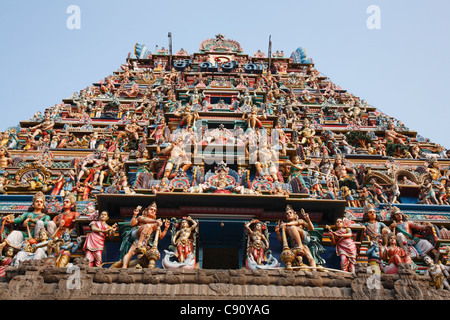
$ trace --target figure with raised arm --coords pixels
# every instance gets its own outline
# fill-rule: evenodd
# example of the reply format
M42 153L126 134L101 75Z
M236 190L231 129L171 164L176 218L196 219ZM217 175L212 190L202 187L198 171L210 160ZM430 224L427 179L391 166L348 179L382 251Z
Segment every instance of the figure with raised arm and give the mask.
M189 216L183 219L180 224L180 228L175 234L172 240L173 243L176 247L176 255L178 259L179 263L183 263L187 258L189 254L193 254L194 249L193 248L193 244L194 240L191 236L194 232L198 224L198 223Z
M107 211L102 211L97 221L91 221L90 225L91 233L89 233L85 241L83 248L84 253L89 262L89 267L101 267L102 263L102 255L104 248L105 239L114 235L114 233L117 229L117 224L110 226L107 223L109 216Z
M341 261L341 270L351 272L355 272L355 268L357 253L357 248L355 243L352 237L353 237L351 229L344 227L344 223L342 219L338 218L335 223L336 227L336 231L333 231L330 226L326 225L325 229L329 231L331 237L332 243L336 248L336 254L340 257Z
M286 222L282 222L275 228L279 241L282 242L282 238L280 232L283 228L288 238L290 238L291 245L291 249L295 257L296 262L292 264L302 266L303 264L303 256L307 259L310 267L316 267L317 264L310 250L307 245L310 240L310 236L307 230L314 231L314 227L307 213L305 213L304 209L301 209L301 219L290 205L286 206L286 216L287 220Z
M159 229L164 224L160 219L156 219L157 206L155 202L148 207L140 214L141 207L139 206L134 210L130 225L132 229L125 233L123 239L120 249L122 260L122 268L128 268L131 259L134 255L147 250L145 248L149 242L152 234L159 234L159 239L163 238L167 232L170 222L165 224L165 229L161 233Z

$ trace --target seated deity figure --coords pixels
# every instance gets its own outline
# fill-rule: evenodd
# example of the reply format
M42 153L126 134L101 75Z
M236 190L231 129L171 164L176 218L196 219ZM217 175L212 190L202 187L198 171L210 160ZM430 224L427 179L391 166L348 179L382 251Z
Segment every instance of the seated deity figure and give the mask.
M47 252L48 236L45 230L42 230L41 235L38 242L34 239L29 239L24 241L21 245L21 249L16 255L13 260L13 265L17 267L20 263L24 261L35 260L40 260L48 257Z
M126 97L131 98L136 98L140 93L139 84L138 84L133 81L131 84L131 86L129 89L119 88L118 92L121 94L123 93Z
M314 129L310 127L310 122L309 120L305 118L303 122L303 126L301 130L298 133L299 144L303 145L307 143L310 139L314 137L316 133Z
M125 125L125 129L124 131L120 131L118 135L117 136L116 140L120 141L119 140L127 138L131 141L132 140L139 140L139 132L144 130L144 128L138 124L138 120L137 117L133 116L131 120L131 123L129 123Z
M34 131L32 135L31 134L31 139L34 140L36 136L40 134L44 136L50 135L49 136L51 137L54 133L55 120L51 119L51 118L49 113L45 113L45 115L43 121L37 125L30 128L31 131Z
M181 110L177 110L174 114L176 117L180 117L181 118L180 125L181 128L185 127L188 128L194 125L197 120L200 119L199 115L197 110L193 111L191 106L188 102Z
M3 147L0 147L0 173L6 168L10 165L12 164L12 160L8 151L6 147L5 146L1 146Z
M152 191L155 195L156 194L159 192L171 192L176 188L172 186L170 186L170 182L168 178L164 177L165 178L162 178L161 182L153 186L152 187Z
M256 57L262 58L266 57L265 53L263 52L259 49L254 53L255 58Z
M214 193L230 193L233 191L238 191L236 184L236 178L230 175L229 176L230 170L223 161L218 166L215 171L215 175L207 174L205 177L205 184L201 184L201 192L207 191L211 191Z
M356 173L356 170L352 168L344 162L344 158L342 156L338 155L337 154L333 167L333 171L337 178L338 178L339 184L341 186L346 185L350 188L354 188L354 187L358 188L359 186L358 182L354 176L350 176L349 172L353 173L353 175Z
M99 178L99 185L102 186L104 181L109 177L111 178L116 175L123 169L124 163L122 159L120 151L116 149L113 154L107 161L107 166L101 172Z
M398 271L398 264L403 263L411 264L412 263L410 252L399 246L397 242L397 238L396 234L392 232L388 234L388 243L383 247L381 251L381 255L382 259L388 260L387 262L387 266L383 268L384 274L396 274Z
M148 189L151 179L152 181L153 175L152 168L159 159L158 158L152 159L148 150L144 149L140 157L136 161L137 165L138 163L138 168L136 173L136 177L132 186L135 189Z
M439 262L435 263L431 257L425 255L424 260L428 268L425 272L425 276L430 276L432 280L430 283L436 287L436 289L446 289L450 291L450 285L448 281L450 274L446 266Z
M397 236L397 240L400 246L411 252L411 258L422 258L430 253L434 255L436 262L439 257L439 253L431 242L421 236L421 232L424 232L433 228L433 225L429 222L422 224L408 220L403 212L399 208L394 206L391 210L391 215L390 217L391 223L389 227Z
M15 218L14 215L8 215L3 219L12 225L22 225L26 227L26 231L14 230L9 233L5 240L0 245L0 250L7 245L19 249L24 241L28 239L38 238L40 234L40 230L46 230L49 235L53 235L57 231L57 227L48 214L47 209L45 206L45 195L41 192L37 192L33 198L33 202L28 211Z
M310 240L310 236L307 230L313 231L314 227L307 213L301 208L301 219L290 205L286 206L286 222L281 222L275 229L278 238L281 243L283 240L280 231L284 230L288 239L290 239L292 253L294 254L295 258L294 262L292 264L295 266L299 266L303 265L303 258L306 258L310 267L316 267L317 264L308 246Z
M177 55L188 55L188 53L185 49L181 48L181 49L177 51Z
M386 142L399 144L404 145L405 145L405 143L403 139L408 139L408 137L395 131L395 127L393 122L388 123L388 127L385 131L385 138Z
M53 218L52 222L53 221L57 227L55 233L51 236L55 236L59 237L66 232L71 232L75 227L75 221L80 215L80 213L76 211L76 196L68 192L64 197L61 212Z
M368 203L364 208L364 213L362 219L362 224L365 228L364 231L368 241L383 244L387 244L387 235L389 230L385 223L381 222L381 218L379 216L376 212L374 205Z

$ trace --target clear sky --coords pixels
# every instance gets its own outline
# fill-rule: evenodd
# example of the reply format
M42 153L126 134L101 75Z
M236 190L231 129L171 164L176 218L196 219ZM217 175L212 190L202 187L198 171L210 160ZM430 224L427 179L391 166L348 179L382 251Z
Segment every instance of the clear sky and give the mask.
M272 39L272 51L283 50L287 57L298 47L303 47L314 62L317 69L338 85L363 99L383 112L398 119L424 137L450 148L449 121L450 100L448 96L450 89L450 0L413 1L349 0L320 0L316 1L288 0L283 1L249 0L208 1L204 0L138 1L117 1L109 0L7 1L1 0L0 5L1 74L0 79L0 130L4 130L32 117L34 113L61 102L72 94L104 78L120 67L137 42L144 44L153 51L156 45L168 47L168 31L173 34L173 52L183 47L190 53L198 51L200 42L221 33L227 38L239 41L245 53L252 54L259 49L267 52L269 35ZM66 22L73 14L66 11L71 4L80 7L80 29L69 29ZM380 22L379 29L368 29L367 20ZM366 10L372 5L379 6L379 17Z

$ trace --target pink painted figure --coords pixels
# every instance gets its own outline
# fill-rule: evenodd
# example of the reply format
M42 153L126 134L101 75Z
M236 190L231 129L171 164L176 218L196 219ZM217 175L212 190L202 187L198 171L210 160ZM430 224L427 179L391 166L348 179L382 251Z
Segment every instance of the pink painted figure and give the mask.
M398 273L398 265L401 263L406 263L411 264L411 257L408 250L406 250L401 247L397 245L397 237L395 233L391 233L388 237L388 244L382 250L382 259L388 259L388 265L383 269L384 273L389 274L394 274Z
M355 243L352 238L352 232L350 228L344 228L343 220L339 218L336 221L336 231L333 231L327 224L326 228L330 232L332 243L336 248L336 254L340 257L341 261L341 269L344 271L355 272L355 268L357 252L357 248Z
M89 267L101 267L102 261L102 255L104 247L105 238L114 234L117 229L117 224L112 225L114 226L110 226L105 222L109 219L108 212L104 211L100 215L99 220L91 222L90 225L92 232L88 235L84 244L83 249L85 256L89 261Z
M6 268L12 264L14 256L14 248L12 247L8 247L5 252L5 256L4 257L0 257L0 277L5 277L6 275L6 271L5 273Z

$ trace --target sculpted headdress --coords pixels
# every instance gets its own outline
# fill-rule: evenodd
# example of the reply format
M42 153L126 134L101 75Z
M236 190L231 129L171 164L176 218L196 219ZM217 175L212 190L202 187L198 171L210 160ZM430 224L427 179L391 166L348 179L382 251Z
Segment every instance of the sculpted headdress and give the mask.
M71 203L72 206L75 206L76 204L76 199L75 195L71 193L67 193L64 197L64 201L65 199L69 199Z
M44 193L40 191L36 193L33 197L33 204L36 200L40 199L44 201L45 203L45 195L43 194Z

